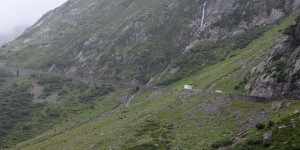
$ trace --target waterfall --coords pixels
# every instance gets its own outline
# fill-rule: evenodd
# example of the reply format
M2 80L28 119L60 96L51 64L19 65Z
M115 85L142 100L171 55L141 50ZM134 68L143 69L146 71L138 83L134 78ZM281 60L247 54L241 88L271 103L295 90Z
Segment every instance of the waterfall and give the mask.
M185 49L183 53L184 54L185 53L196 45L198 44L198 40L195 40L189 44ZM208 1L206 1L203 5L202 16L201 23L201 27L203 27L205 16L205 11L206 5ZM198 21L197 22L198 24Z
M201 27L203 26L205 17L205 9L207 2L208 1L206 1L203 6L202 14Z

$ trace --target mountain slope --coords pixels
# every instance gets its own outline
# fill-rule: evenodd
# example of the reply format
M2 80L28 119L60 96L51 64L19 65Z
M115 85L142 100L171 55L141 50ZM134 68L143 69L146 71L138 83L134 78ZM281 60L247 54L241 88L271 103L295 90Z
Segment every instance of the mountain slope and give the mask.
M240 148L244 146L260 148L264 146L260 136L271 129L276 133L269 142L269 146L278 146L283 137L276 129L291 119L290 114L300 109L300 101L283 99L288 96L275 95L282 92L273 86L286 86L282 83L298 83L298 46L293 35L298 32L299 0L230 0L194 0L190 1L164 0L70 0L60 7L44 15L40 20L14 41L1 48L1 59L16 67L12 73L23 68L35 68L29 73L18 77L1 71L0 75L4 85L0 91L0 148L25 149L194 149ZM275 126L258 131L253 128L273 120ZM272 86L261 81L265 76L272 76ZM270 98L235 95L244 93L249 95L271 97L276 96L276 100ZM196 90L182 90L185 84L191 84ZM299 133L292 134L294 130L290 126L286 129L294 137ZM10 67L1 62L0 68L6 69ZM288 62L289 58L293 58L290 65L282 65ZM297 91L289 90L288 92L298 95ZM297 142L296 138L290 138L293 144ZM278 84L277 76L284 80ZM268 62L263 68L259 64ZM215 90L222 90L223 92L211 92ZM253 146L256 141L261 142ZM271 88L272 94L267 91Z
M108 149L106 148L115 149L187 149L210 148L213 143L226 139L236 139L238 143L240 137L246 132L260 122L267 122L274 119L279 119L286 116L299 108L299 101L285 101L284 104L293 102L293 106L285 108L279 111L272 109L272 103L256 103L238 100L234 100L225 96L205 94L183 98L181 94L157 92L156 93L140 91L127 108L103 118L93 120L74 129L71 128L66 124L51 130L26 142L17 145L15 149L61 149L65 148L76 149ZM275 117L280 113L282 117Z
M283 123L280 122L291 115L290 114L299 109L299 101L284 100L265 103L261 103L246 101L226 95L210 93L195 94L191 91L181 91L175 92L171 91L149 90L148 91L140 90L131 100L127 106L119 111L100 118L93 118L88 122L70 127L69 122L59 124L52 129L38 136L23 143L18 144L14 149L61 149L65 148L78 149L88 148L93 149L104 149L108 148L115 149L189 149L208 148L225 147L235 143L239 149L240 144L248 143L250 139L261 141L259 136L269 130L267 129L260 131L258 137L253 138L252 135L257 133L254 125L271 121L275 122L274 130ZM227 77L218 82L225 82L236 74L244 71L235 69L235 65L229 68L234 62L242 61L247 55L250 62L257 54L266 53L262 60L267 57L267 50L276 43L276 37L281 34L279 30L288 28L293 22L297 15L291 15L290 17L283 20L278 24L268 28L262 36L245 47L245 49L236 53L236 56L227 58L226 62L218 64L207 69L208 70L216 70L207 73L214 73L218 76L218 72L222 72L222 68L228 68L228 71L223 73ZM275 140L271 143L275 145L281 140L281 136L274 136ZM246 71L256 65L249 63L249 67L244 68ZM197 81L202 83L207 80L199 78ZM203 75L195 73L191 78ZM259 51L263 44L265 47L264 51ZM290 126L287 130L293 130ZM293 142L298 139L292 138ZM254 64L260 63L257 60ZM190 79L186 77L186 82ZM222 85L217 85L217 87L222 87ZM235 86L233 84L226 86ZM260 148L261 144L256 146Z
M287 97L296 99L300 99L300 92L298 87L300 82L299 79L300 71L299 73L299 68L300 34L300 15L295 20L292 25L291 25L283 31L283 35L277 37L276 43L273 47L269 49L270 53L267 59L266 59L252 69L251 72L255 77L246 85L245 90L245 94L252 95L260 96L277 97Z
M296 1L267 0L261 1L250 1L246 3L242 0L227 1L217 0L206 1L202 0L196 1L156 0L152 1L130 0L116 0L110 1L102 0L98 1L92 0L73 0L66 3L60 7L44 15L40 20L6 48L2 49L2 53L7 57L9 62L14 65L26 67L34 67L47 69L54 66L67 74L79 75L86 74L100 75L104 77L119 78L125 80L131 80L146 83L154 76L166 69L166 67L184 52L202 43L214 43L250 31L255 28L260 28L273 23L277 20L283 17L299 5ZM214 63L224 57L228 50L221 50L219 49L214 52L220 55L204 59L199 62L206 66Z
M295 13L286 18L282 20L276 24L265 29L262 34L252 39L244 48L230 52L227 56L226 59L215 64L195 72L191 75L183 78L183 79L173 83L169 86L172 88L180 89L186 84L192 85L195 89L210 90L221 90L225 92L232 93L243 93L244 88L251 79L255 77L255 75L251 73L254 68L263 61L268 58L271 53L269 50L275 45L278 38L282 36L283 32L293 23L295 19L298 15L298 13ZM186 53L185 55L189 56L189 55L193 56L195 53Z

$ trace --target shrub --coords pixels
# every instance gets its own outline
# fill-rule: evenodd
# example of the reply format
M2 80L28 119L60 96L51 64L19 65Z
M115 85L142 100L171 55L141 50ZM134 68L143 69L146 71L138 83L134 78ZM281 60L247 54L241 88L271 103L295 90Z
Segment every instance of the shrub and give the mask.
M114 91L114 87L112 85L108 85L104 84L106 85L97 86L89 90L82 95L79 101L85 103L86 103L95 99L95 98L103 96L113 91Z
M263 147L267 148L271 146L272 144L272 142L270 141L264 141L263 143Z
M269 121L268 124L269 127L272 127L276 124L272 121Z
M261 130L265 128L265 124L259 123L257 125L256 123L256 128L259 130Z
M37 74L31 74L30 77L32 78L36 78L37 76Z
M275 67L276 74L273 75L273 78L276 78L276 81L279 82L283 82L287 80L288 78L288 70L286 66L286 63L280 60L277 60L273 62L272 65L269 66L268 69L270 73L272 68L273 69ZM276 59L278 59L277 57Z
M247 142L248 145L259 145L263 143L261 139L248 139Z
M140 89L140 87L136 87L134 91L134 93L138 92Z
M126 150L153 150L158 149L162 146L161 145L154 143L142 143L144 144L134 146L129 148L124 149ZM165 147L164 149L166 149Z
M0 129L0 136L2 136L7 135L7 131L1 128Z
M25 125L21 128L24 130L31 130L32 128L32 126L30 125Z
M180 80L184 77L184 74L182 73L178 73L172 76L167 77L163 79L156 83L156 85L163 86L167 86Z
M61 110L57 108L53 108L49 107L49 109L48 107L46 111L47 115L54 117L60 117L61 111Z
M9 129L13 127L13 125L12 121L11 121L8 119L7 119L2 123L2 127L6 129Z
M217 141L212 144L211 147L215 148L226 147L232 145L234 141L234 139L222 139L224 140Z
M159 129L160 128L160 124L157 122L153 120L146 120L146 122L142 127L142 129L138 130L137 134L136 135L136 136L140 136L144 134L151 133Z
M61 90L63 91L59 92L60 97L61 95L65 95L69 93L69 91L65 90Z

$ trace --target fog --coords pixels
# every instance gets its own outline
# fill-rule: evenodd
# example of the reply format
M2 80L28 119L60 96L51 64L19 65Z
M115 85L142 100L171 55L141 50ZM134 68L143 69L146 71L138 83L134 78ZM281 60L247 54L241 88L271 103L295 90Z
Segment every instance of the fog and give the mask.
M24 29L25 29L35 23L42 15L51 10L52 10L67 1L68 0L0 0L0 44L14 38L24 31Z

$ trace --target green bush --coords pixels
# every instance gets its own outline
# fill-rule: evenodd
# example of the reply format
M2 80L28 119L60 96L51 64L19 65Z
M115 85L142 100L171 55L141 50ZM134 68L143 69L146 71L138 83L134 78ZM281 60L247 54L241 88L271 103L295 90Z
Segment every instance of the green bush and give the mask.
M152 142L154 143L146 143L139 145L124 149L127 150L151 150L164 149L168 149L167 147L163 147L162 145Z
M257 123L255 127L259 130L261 130L265 128L265 124L259 123L258 124Z
M58 84L67 83L72 81L72 79L65 78L61 77L51 76L44 75L40 77L38 83L40 85L56 84Z
M7 135L7 131L5 129L1 129L0 127L0 136L2 136Z
M248 145L259 145L263 143L264 142L260 139L248 139L247 142Z
M300 23L300 14L295 20L296 24L294 24L290 26L283 31L283 34L287 35L291 36L290 37L287 42L289 42L293 47L294 48L298 47L300 44L300 43L299 39L295 38L294 35L296 32L297 34L296 30L297 32L298 23Z
M5 119L7 120L3 120L2 124L2 128L7 129L11 129L13 127L13 123L11 119Z
M22 130L22 122L27 119L30 115L33 109L32 109L34 104L31 102L32 100L33 95L29 93L31 85L29 84L24 83L16 84L18 83L14 84L10 87L6 89L1 90L0 93L0 149L7 146L12 145L12 143L20 142L21 141L19 140L24 138L24 136L20 136L24 130ZM10 134L13 132L14 130L14 134Z
M51 116L52 117L60 117L62 112L59 108L48 107L46 111L47 115Z
M271 77L276 78L277 83L278 82L283 82L287 80L288 78L288 67L287 69L286 63L280 60L277 60L273 62L272 63L268 68L268 72L271 72L272 69L275 68L276 74L275 74Z
M58 92L63 89L64 86L69 86L71 84L72 80L67 78L61 77L52 76L42 75L44 76L40 76L39 79L38 84L42 86L44 86L43 95L41 95L41 98L45 98L49 96L54 92Z
M141 126L141 129L138 129L136 135L134 136L138 139L142 138L146 135L150 137L151 139L151 141L149 141L140 145L139 145L132 147L131 145L130 149L145 149L150 148L150 150L152 146L150 145L154 144L157 149L171 149L172 134L173 134L172 130L174 129L174 125L172 124L162 125L158 122L152 119L150 119L145 121L144 125Z
M79 101L83 103L87 103L95 99L96 98L98 98L110 93L110 92L114 91L114 87L112 85L108 85L104 84L105 85L97 86L92 88L87 91L81 96Z
M165 78L157 82L156 85L163 86L167 86L178 81L184 77L184 74L178 74L168 77Z
M269 127L272 127L276 124L272 121L269 121L268 124Z
M31 130L32 128L32 126L30 125L25 125L21 128L24 130Z
M236 38L235 44L232 48L233 50L242 49L246 47L254 40L261 36L266 30L265 27L264 29L260 29L252 31L248 31L248 32L247 36L243 35L238 36L238 38Z
M217 141L212 144L211 147L215 148L226 147L232 145L234 141L234 139L222 139L224 140Z
M271 146L272 144L272 142L270 141L264 141L263 143L263 147L267 148Z
M137 134L135 135L138 136L142 136L144 134L151 133L159 129L160 128L160 124L153 120L147 120L145 124L146 125L143 125L141 130L138 130Z

